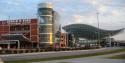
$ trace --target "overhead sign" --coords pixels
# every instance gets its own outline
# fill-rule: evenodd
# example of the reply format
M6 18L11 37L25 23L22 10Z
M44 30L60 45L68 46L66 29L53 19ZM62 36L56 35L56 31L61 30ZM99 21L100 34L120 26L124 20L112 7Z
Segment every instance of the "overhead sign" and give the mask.
M11 24L30 24L31 20L32 19L20 19L16 20L10 20L0 21L0 25L5 25L10 23Z

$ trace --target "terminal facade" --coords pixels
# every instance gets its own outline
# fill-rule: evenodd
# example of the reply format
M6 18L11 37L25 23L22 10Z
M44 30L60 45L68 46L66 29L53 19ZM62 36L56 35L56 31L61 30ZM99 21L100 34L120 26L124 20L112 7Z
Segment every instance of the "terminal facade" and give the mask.
M6 20L0 21L0 47L5 48L9 48L7 49L14 48L44 48L53 47L54 44L57 44L60 48L60 46L64 47L66 44L67 43L62 43L65 41L61 40L61 42L57 42L55 38L57 37L55 35L59 28L58 24L59 25L58 21L56 21L56 17L55 17L57 13L57 12L53 10L53 7L51 3L41 3L39 4L38 5L37 14L37 18L31 19L24 19L10 20ZM65 34L61 33L63 34L60 34L62 38L61 39L65 39Z
M59 22L60 21L56 20L57 16L57 12L56 11L55 12L51 3L40 3L39 5L38 3L37 14L37 18L27 19L8 20L1 20L0 23L0 47L4 49L21 49L38 48L63 48L72 47L76 47L76 45L80 42L79 38L84 38L92 42L96 42L97 44L98 37L97 35L99 30L100 34L100 38L99 40L103 39L107 37L115 35L123 31L125 29L115 30L111 30L113 31L99 29L95 27L89 25L81 24L75 24L64 26L63 28L66 32L67 33L62 33L61 30L61 26L60 28ZM81 42L85 42L83 41L85 40L81 41ZM88 45L88 42L87 43Z
M39 35L38 20L36 19L20 19L18 20L10 20L0 21L0 34L1 38L0 36L0 42L1 44L0 45L2 48L18 48L19 45L19 48L30 48L28 47L32 45L33 46L37 46L39 42ZM9 47L8 46L9 44Z

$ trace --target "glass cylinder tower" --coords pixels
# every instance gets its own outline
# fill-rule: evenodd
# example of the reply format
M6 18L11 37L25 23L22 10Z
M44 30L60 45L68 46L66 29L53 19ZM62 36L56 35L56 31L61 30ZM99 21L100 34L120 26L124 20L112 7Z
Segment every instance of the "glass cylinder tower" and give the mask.
M52 4L50 3L42 3L38 4L38 16L39 20L38 18L39 22L39 34L40 38L39 43L40 41L40 47L47 47L52 45L54 41L54 26L53 13Z

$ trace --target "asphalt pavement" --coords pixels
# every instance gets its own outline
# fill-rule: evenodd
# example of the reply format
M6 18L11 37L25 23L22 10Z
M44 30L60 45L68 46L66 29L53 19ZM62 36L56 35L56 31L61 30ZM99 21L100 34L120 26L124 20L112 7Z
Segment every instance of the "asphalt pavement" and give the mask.
M108 48L104 48L89 50L80 50L66 51L60 51L56 52L56 51L49 52L45 52L33 53L29 53L15 54L1 55L0 54L0 58L4 61L7 61L20 60L35 59L40 58L47 58L54 57L67 56L74 55L87 54L95 53L100 52L111 50L122 49L119 47L110 47Z
M79 58L70 59L58 60L46 61L34 62L30 62L33 63L125 63L125 60L123 59L109 59L107 58L112 56L125 54L125 52L119 52L121 53L117 53L105 55L91 57Z
M34 62L30 62L33 63L125 63L125 60L121 59L111 59L99 58L93 57L95 58L91 57L93 58L90 57L88 58L80 58L72 59L58 60L48 61Z

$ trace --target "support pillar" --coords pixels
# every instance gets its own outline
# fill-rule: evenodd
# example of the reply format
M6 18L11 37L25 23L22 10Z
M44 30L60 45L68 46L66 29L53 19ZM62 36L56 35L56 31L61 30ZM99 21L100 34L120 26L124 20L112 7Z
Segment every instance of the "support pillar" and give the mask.
M20 49L20 44L19 40L17 41L18 45L18 49Z
M8 43L7 49L10 49L10 43Z

